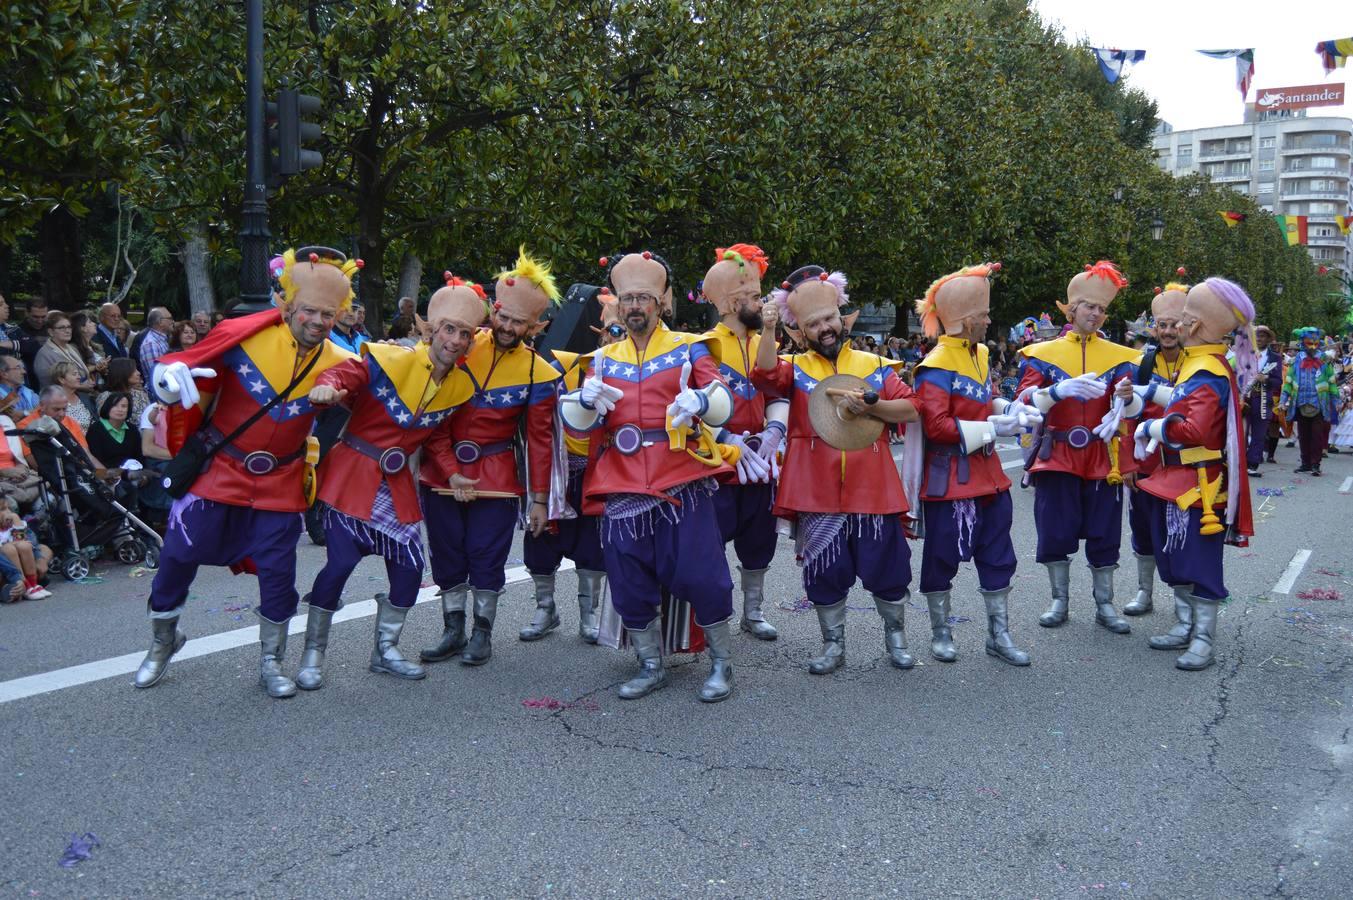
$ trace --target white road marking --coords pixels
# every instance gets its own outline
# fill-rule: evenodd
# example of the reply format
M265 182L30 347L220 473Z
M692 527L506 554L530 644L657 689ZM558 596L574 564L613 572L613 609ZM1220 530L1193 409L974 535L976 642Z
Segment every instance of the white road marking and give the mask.
M133 653L43 673L0 682L0 704L124 675L135 672L145 655L144 651ZM175 664L190 659L257 643L259 630L256 625L190 640L174 657ZM334 623L374 616L378 606L373 598L344 605L333 617ZM506 570L506 583L513 584L527 581L531 578L523 565ZM288 634L304 634L308 616L299 614L291 618ZM440 595L436 585L421 589L416 602L420 604L434 600ZM574 568L572 561L564 560L560 566L560 572Z
M1353 476L1348 476L1342 483L1339 489L1339 494L1348 494L1353 488Z
M1278 594L1289 594L1306 563L1312 555L1312 551L1308 549L1301 549L1293 557L1283 575L1275 585L1272 592Z

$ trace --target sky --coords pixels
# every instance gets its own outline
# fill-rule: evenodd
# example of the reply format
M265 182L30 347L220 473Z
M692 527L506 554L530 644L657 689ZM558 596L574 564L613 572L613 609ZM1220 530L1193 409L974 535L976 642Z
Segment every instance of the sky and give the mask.
M1241 123L1244 109L1236 83L1236 63L1233 59L1217 60L1202 56L1196 50L1255 48L1255 73L1247 100L1253 103L1258 89L1345 83L1344 105L1311 108L1307 114L1353 117L1353 62L1326 75L1314 47L1321 40L1353 37L1353 2L1349 0L1283 0L1279 2L1196 0L1030 0L1045 22L1060 24L1069 43L1084 38L1095 47L1146 50L1146 58L1130 70L1126 83L1155 98L1159 106L1158 116L1178 130Z

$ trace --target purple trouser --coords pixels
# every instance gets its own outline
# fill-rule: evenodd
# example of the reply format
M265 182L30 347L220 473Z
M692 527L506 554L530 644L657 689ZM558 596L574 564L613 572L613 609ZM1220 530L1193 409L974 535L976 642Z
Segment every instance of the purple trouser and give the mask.
M1322 427L1325 420L1320 416L1304 416L1298 413L1297 418L1297 432L1302 468L1315 468L1320 466L1322 460L1324 448L1324 438L1322 434Z
M923 504L925 538L922 550L920 589L923 594L950 590L960 562L974 560L982 591L1000 591L1010 586L1017 564L1011 536L1013 506L1009 490L992 495L965 500L925 500Z
M603 517L604 538L603 552L613 606L628 629L643 629L658 617L662 589L690 603L698 625L712 625L729 619L732 614L732 585L712 499L697 491L685 492L683 506L678 516L664 508L626 519Z
M1171 587L1192 584L1192 593L1199 598L1220 601L1229 595L1224 583L1223 554L1225 530L1206 536L1200 534L1201 508L1190 508L1186 516L1171 505L1157 499L1152 520L1152 531L1158 572L1162 580ZM1169 532L1172 526L1175 532L1172 536Z
M538 537L526 533L523 543L523 555L526 568L531 574L544 575L554 573L563 558L571 559L578 569L597 571L603 570L605 565L600 543L598 517L579 515L574 519L553 522L554 532L548 529ZM574 510L581 510L583 472L569 472L567 487L567 501Z
M1085 541L1085 554L1090 566L1097 568L1118 564L1123 513L1121 487L1109 485L1105 480L1088 480L1071 473L1044 471L1034 475L1035 493L1035 520L1037 532L1036 560L1040 563L1063 561L1078 551L1081 539Z
M1152 522L1160 502L1158 498L1143 490L1131 490L1127 491L1128 501L1128 519L1130 531L1130 541L1132 549L1138 555L1146 556L1154 554L1154 544L1152 536Z
M258 570L259 601L258 613L270 621L282 622L294 615L299 599L295 584L297 542L302 528L302 517L299 513L270 511L230 505L189 495L176 503L161 552L159 566L152 584L149 605L153 618L177 618L185 602L198 569L201 565L232 566L250 557Z
M450 496L437 494L425 486L419 486L426 528L433 577L440 589L447 590L468 583L475 589L499 591L505 584L505 567L518 514L518 501L514 499L482 499L463 504Z
M331 515L325 528L327 559L325 565L315 578L309 597L309 603L317 608L336 610L340 608L342 591L352 572L365 555L383 555L389 582L388 597L392 606L409 609L415 604L421 583L422 568L409 563L409 554L400 554L399 558L391 559L392 554L385 554L368 535L356 534L336 523L336 517Z
M722 483L714 498L720 533L725 543L731 540L738 559L745 570L762 570L769 567L774 556L777 540L774 517L771 512L773 485L757 483L750 484Z
M906 597L911 579L910 554L900 515L865 516L851 515L832 546L823 555L823 563L805 565L803 581L808 599L816 605L833 605L846 599L857 578L870 593L888 602L895 602Z
M1263 400L1263 406L1261 410L1261 397L1253 394L1249 399L1249 406L1245 416L1247 431L1247 464L1249 468L1257 468L1264 460L1269 424L1273 416L1274 398L1270 396Z

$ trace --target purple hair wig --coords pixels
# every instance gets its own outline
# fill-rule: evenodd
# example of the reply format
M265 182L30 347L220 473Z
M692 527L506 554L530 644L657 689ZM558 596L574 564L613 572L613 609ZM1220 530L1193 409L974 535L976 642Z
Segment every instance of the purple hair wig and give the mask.
M1238 386L1243 397L1258 375L1258 356L1254 346L1251 324L1255 314L1253 301L1241 286L1231 281L1217 277L1210 277L1202 283L1235 314L1238 323L1235 333L1234 351Z
M771 292L769 301L775 304L778 309L781 321L788 327L797 327L799 323L789 307L788 298L797 285L790 288L778 287ZM848 280L845 274L839 271L835 271L828 274L825 280L836 288L838 300L838 307L846 306L850 298L847 291ZM807 278L799 284L807 283Z

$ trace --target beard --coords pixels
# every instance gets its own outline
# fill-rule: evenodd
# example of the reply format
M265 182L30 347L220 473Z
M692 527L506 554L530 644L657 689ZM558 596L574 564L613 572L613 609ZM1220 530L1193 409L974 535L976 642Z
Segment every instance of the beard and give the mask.
M523 340L523 336L515 334L511 332L496 328L492 331L496 346L500 349L506 351L514 349L520 345Z
M648 314L641 311L632 311L625 316L625 324L627 329L630 334L644 335L648 333L652 322Z
M760 331L764 324L762 312L744 308L737 312L738 321L746 328L751 331Z
M842 337L839 332L829 329L825 329L815 338L808 338L807 343L811 349L828 359L835 360L839 354L842 344ZM829 345L824 346L822 339L830 334L835 338Z

